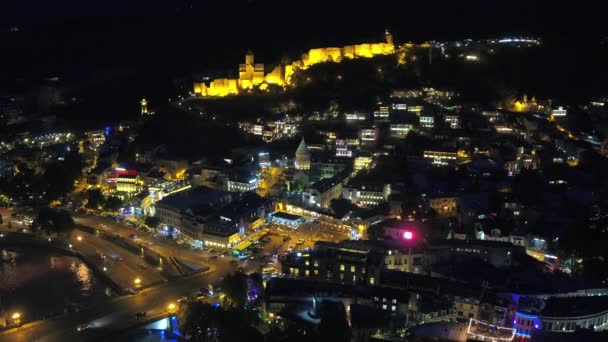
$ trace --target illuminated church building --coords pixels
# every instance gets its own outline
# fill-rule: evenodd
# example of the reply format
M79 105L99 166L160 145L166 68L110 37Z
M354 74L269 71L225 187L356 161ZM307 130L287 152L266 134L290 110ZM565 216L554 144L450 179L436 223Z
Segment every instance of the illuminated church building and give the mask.
M208 85L204 82L198 82L194 84L194 94L202 96L218 96L237 95L243 91L257 87L264 89L270 84L281 86L286 86L291 84L290 80L295 71L299 69L304 70L315 64L326 62L339 62L343 59L370 58L379 55L387 55L395 53L395 47L392 36L388 30L385 32L385 42L377 43L368 43L339 47L315 48L310 50L302 55L301 59L290 64L284 65L280 64L276 66L266 75L263 63L255 63L254 53L248 52L245 57L245 63L239 65L239 79L221 78L212 80Z

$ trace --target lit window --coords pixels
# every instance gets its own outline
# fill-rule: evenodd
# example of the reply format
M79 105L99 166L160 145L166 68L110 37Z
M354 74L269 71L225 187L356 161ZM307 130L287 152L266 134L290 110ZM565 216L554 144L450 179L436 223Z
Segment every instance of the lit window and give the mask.
M352 273L356 272L356 267L355 266L351 266L350 268L350 272L354 272Z
M376 280L372 277L369 278L369 283L372 285L374 285L375 281Z
M307 276L308 277L310 273L310 271L309 270L305 270L305 276Z
M391 309L393 310L391 311L396 311L396 307L394 304Z
M306 260L305 263L306 266L310 266L308 265L310 264L308 260Z
M345 270L345 266L346 265L342 264L340 266L340 271L344 271Z
M318 273L318 270L315 269L313 273L315 274L313 275L318 275L319 271Z
M383 310L386 310L387 309L387 305L385 304L383 304L382 307Z
M318 267L318 262L316 259L314 262L314 267Z

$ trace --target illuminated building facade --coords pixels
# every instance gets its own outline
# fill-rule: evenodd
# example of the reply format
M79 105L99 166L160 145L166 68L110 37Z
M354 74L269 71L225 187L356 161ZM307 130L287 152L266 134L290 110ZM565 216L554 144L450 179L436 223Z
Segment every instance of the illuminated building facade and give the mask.
M391 188L390 184L375 184L363 185L352 185L346 186L343 190L343 198L350 200L353 204L364 207L371 207L376 206L383 202L386 202L391 192Z
M295 154L295 168L299 170L309 170L311 162L311 154L303 138L302 139Z
M147 101L144 97L140 102L141 108L141 114L143 115L147 115L148 113Z
M433 165L442 166L447 166L455 163L457 159L457 152L430 151L424 151L423 156L426 159L430 159Z
M368 156L359 156L354 159L354 170L358 171L361 170L368 168L371 164L373 160L372 161L372 157Z
M107 179L107 182L113 185L112 190L129 194L133 194L141 191L142 187L142 183L139 178L138 174L136 170L128 170L117 168L110 175Z
M421 127L426 128L434 128L434 116L430 115L420 115L419 119L420 125Z
M230 192L242 192L253 191L257 189L259 184L258 183L258 179L256 178L252 178L254 179L244 180L239 179L233 180L228 180L227 185L227 190Z
M239 79L219 78L208 82L194 82L194 95L220 97L231 95L236 95L244 91L257 87L262 90L267 89L269 84L281 86L291 85L291 77L298 69L303 70L315 64L326 62L339 62L343 59L370 58L379 55L387 55L395 53L395 48L392 36L387 30L385 36L385 42L375 43L369 43L340 47L314 48L303 54L301 59L287 65L279 64L266 74L264 64L256 63L252 52L248 52L245 57L245 63L239 65Z

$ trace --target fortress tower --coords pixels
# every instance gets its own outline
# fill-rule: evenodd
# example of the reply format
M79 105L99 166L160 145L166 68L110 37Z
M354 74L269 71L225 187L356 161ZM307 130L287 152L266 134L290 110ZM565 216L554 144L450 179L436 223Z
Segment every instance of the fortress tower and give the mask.
M148 114L147 101L144 97L140 102L141 108L141 114L144 115Z
M394 45L393 37L389 30L387 28L385 31L385 35L386 43L392 45Z
M239 65L239 84L240 88L244 89L251 88L255 85L257 85L264 82L264 64L255 64L255 59L254 54L249 50L245 57L245 63Z

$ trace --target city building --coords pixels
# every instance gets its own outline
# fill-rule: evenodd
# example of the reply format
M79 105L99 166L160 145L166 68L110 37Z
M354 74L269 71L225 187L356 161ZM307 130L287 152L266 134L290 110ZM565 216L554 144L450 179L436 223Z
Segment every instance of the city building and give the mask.
M419 122L421 127L424 128L430 128L430 129L434 128L434 115L430 114L421 114L419 118Z
M337 175L331 178L325 178L318 181L311 185L302 195L302 200L307 206L314 207L328 208L330 205L332 200L340 198L342 196L344 176L340 175Z
M349 182L349 184L345 185L343 189L343 193L342 197L349 200L357 206L368 207L376 206L383 202L386 202L391 192L391 188L390 184L376 184L368 183L364 184L360 182Z
M311 153L303 138L302 139L296 151L295 156L295 168L299 170L309 170L311 162Z
M514 253L525 253L523 248L515 246L511 243L499 241L471 240L450 239L434 241L428 247L432 259L431 263L444 262L444 261L455 262L470 260L479 260L499 268L508 268L512 266Z
M413 130L414 128L415 127L411 124L390 124L389 128L392 136L396 138L405 138L409 132Z
M390 112L389 111L389 106L388 106L383 105L378 107L378 109L373 112L374 122L388 122L390 121L389 116Z
M347 123L350 122L356 122L365 121L367 118L366 114L361 112L355 112L351 113L345 113L345 119Z
M372 164L373 160L371 156L359 156L354 159L353 166L354 170L358 171L366 169Z
M567 115L567 110L561 106L560 106L557 108L552 109L551 113L551 117L554 119L564 119Z
M530 338L535 331L557 332L572 333L579 329L589 329L593 331L603 330L608 324L608 296L602 296L550 297L545 300L536 300L533 306L520 303L519 309L515 314L513 325L516 330L516 335L526 338Z
M115 191L120 193L131 194L139 193L142 189L143 185L136 170L128 170L121 168L115 168L110 174L107 178L107 182L109 183L110 187L110 191Z
M258 188L259 184L259 179L255 178L240 176L237 175L227 181L227 191L232 192L243 192L254 191Z
M439 166L447 166L455 164L458 156L457 152L437 151L425 150L423 154L423 158L428 159L432 165Z
M366 284L373 285L378 284L379 280L380 272L383 266L383 256L382 251L366 245L356 243L356 241L344 241L340 243L334 243L321 241L316 243L314 249L306 253L291 253L282 263L283 272L288 276L303 277L320 280L336 282L347 284Z

